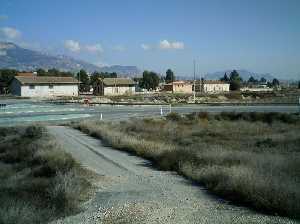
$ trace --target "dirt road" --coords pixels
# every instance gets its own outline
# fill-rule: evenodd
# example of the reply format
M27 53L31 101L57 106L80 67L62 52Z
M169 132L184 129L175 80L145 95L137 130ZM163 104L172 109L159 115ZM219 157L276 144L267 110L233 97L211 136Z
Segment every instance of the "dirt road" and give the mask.
M53 126L49 126L48 131L55 137L65 150L69 152L84 166L94 171L102 176L99 182L99 187L94 198L85 204L86 210L74 216L58 221L58 223L185 223L189 224L194 223L295 223L297 222L284 218L264 215L243 207L232 205L227 202L210 195L204 188L185 179L171 172L167 172L159 171L152 167L149 161L103 146L99 140L90 137L76 130L67 127Z

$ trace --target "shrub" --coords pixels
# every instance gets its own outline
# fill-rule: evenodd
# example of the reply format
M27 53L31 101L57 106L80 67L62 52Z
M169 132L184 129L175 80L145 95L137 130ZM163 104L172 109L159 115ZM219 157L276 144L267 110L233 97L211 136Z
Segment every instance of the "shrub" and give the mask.
M181 115L175 112L170 112L172 113L167 114L166 119L172 121L180 121L182 119Z
M30 126L26 128L24 135L24 137L35 139L37 139L41 137L43 132L45 131L44 128L43 128L40 126Z

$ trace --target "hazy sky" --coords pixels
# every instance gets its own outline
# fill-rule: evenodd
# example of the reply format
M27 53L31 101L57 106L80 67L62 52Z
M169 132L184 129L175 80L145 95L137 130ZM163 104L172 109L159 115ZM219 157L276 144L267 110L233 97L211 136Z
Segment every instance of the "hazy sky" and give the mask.
M234 68L248 70L261 73L272 73L281 78L300 78L300 0L170 0L42 0L0 0L0 38L18 43L29 48L39 49L54 54L67 54L100 65L135 65L142 69L150 69L163 73L167 68L171 68L179 75L191 75L193 71L193 58L197 63L197 74L201 74Z

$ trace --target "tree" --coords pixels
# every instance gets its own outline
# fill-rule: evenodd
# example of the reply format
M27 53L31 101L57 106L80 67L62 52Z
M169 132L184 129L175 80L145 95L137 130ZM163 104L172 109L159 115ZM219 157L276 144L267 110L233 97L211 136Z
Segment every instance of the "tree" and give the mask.
M59 76L60 72L60 71L54 68L48 70L48 74L46 75L53 76Z
M258 83L258 79L257 81L252 75L248 80L248 83L253 83L251 84Z
M236 91L234 90L239 90L241 86L242 79L239 75L239 73L235 70L233 70L230 74L230 90Z
M260 80L260 83L266 83L267 81L263 76Z
M298 81L298 89L300 89L300 81Z
M175 81L175 77L174 72L170 69L169 68L166 72L166 78L165 79L166 83L170 83L174 81Z
M272 80L272 85L275 86L279 86L280 84L279 80L275 78Z
M227 82L229 82L229 78L226 73L226 71L224 75L221 79L220 77L220 81Z
M47 76L48 74L49 73L44 70L45 69L40 68L36 70L38 76Z
M143 73L143 77L140 83L139 82L140 87L148 90L155 90L157 87L159 83L160 78L159 77L155 72L144 71Z
M13 69L0 69L0 91L1 95L3 93L7 93L9 92L9 88L8 87L10 83L17 74L19 72Z
M80 85L80 91L89 91L90 89L89 82L89 78L85 70L81 69L83 70L80 70L77 74L77 79L81 82Z

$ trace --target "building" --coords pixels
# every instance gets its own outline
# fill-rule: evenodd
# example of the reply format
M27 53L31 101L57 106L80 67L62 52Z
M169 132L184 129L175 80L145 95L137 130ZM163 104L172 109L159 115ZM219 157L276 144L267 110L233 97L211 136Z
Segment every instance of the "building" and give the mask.
M102 95L100 96L115 95L134 94L135 94L135 83L132 79L126 78L106 78L102 79L99 79L95 86L93 87L94 93L94 95Z
M230 84L222 81L216 80L197 80L195 84L195 90L196 92L209 93L214 93L229 92L230 88Z
M163 89L162 90L167 92L180 93L184 93L189 94L193 93L193 83L188 81L176 81L166 84L163 85Z
M26 75L22 76L22 74L15 76L10 85L11 93L14 95L25 97L43 97L64 96L78 96L78 87L79 83L78 80L72 77L63 77L41 76L37 76L31 73L31 76L27 72Z

